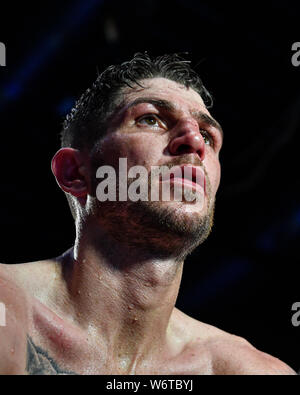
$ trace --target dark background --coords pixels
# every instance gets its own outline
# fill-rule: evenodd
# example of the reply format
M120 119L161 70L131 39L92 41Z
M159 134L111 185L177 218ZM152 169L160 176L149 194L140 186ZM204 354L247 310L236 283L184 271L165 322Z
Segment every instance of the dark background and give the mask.
M299 18L300 6L291 1L257 4L250 2L235 5L186 0L160 1L89 0L53 1L29 2L2 2L0 8L0 39L7 47L7 66L0 69L1 191L1 244L0 261L10 263L31 261L56 256L71 246L74 238L74 226L67 204L50 171L50 160L59 146L59 132L64 115L69 111L75 100L95 79L97 72L110 64L126 60L136 52L147 50L154 55L173 52L190 52L189 56L204 82L215 98L212 114L224 126L225 138L222 154L222 183L218 193L214 231L208 240L187 261L177 306L195 318L247 338L256 347L284 360L296 370L300 368L300 328L292 325L292 304L300 300L299 237L300 231L299 170L300 94L300 68L292 65L292 44L300 40Z

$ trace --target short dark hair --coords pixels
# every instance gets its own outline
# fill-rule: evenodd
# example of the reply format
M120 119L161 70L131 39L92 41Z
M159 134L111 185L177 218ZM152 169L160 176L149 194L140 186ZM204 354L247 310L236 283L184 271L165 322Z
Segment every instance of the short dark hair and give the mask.
M190 66L190 62L178 54L163 55L152 59L147 52L145 53L136 53L132 59L119 65L111 65L106 70L101 73L93 84L80 98L76 103L70 114L66 116L61 134L61 145L64 147L72 147L78 149L91 149L95 143L104 133L107 128L107 121L112 114L116 107L116 102L121 89L127 86L133 88L134 85L140 85L141 80L158 77L166 78L193 89L199 94L207 107L209 109L212 105L212 98L210 94L204 86L198 74Z

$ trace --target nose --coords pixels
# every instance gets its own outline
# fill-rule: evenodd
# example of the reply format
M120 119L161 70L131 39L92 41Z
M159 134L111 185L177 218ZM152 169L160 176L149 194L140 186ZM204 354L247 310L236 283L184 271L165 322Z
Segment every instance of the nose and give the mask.
M185 119L180 121L175 127L174 134L168 145L168 149L171 155L180 155L188 153L197 153L201 161L203 161L205 157L205 143L202 135L199 130L199 126L197 122L193 120L189 120Z

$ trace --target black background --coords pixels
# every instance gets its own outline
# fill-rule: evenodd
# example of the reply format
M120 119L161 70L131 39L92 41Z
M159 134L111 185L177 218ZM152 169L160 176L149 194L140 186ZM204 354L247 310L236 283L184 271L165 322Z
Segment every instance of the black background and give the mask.
M7 67L0 67L1 190L1 242L0 261L8 263L26 262L56 256L72 245L74 237L74 226L67 204L50 171L50 160L59 147L59 132L63 118L79 95L93 82L97 73L110 64L127 60L136 52L147 50L154 55L173 52L190 52L189 57L216 100L211 114L223 125L225 133L224 147L221 155L222 181L218 194L214 230L209 239L186 262L178 307L195 318L247 338L254 346L283 360L297 370L300 366L300 328L292 325L292 304L300 300L300 275L298 251L300 229L299 170L300 94L300 68L292 65L292 43L300 41L299 17L300 6L291 1L253 2L235 4L185 0L162 1L154 0L125 1L117 0L103 1L97 0L53 1L38 2L2 2L0 8L0 39L7 47Z

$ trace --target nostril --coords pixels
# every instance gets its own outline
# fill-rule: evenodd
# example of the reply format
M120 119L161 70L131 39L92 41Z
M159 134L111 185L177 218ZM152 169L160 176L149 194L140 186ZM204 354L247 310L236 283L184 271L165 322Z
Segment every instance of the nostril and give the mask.
M194 151L193 150L191 146L186 144L181 144L177 149L177 153L180 154L190 153Z

